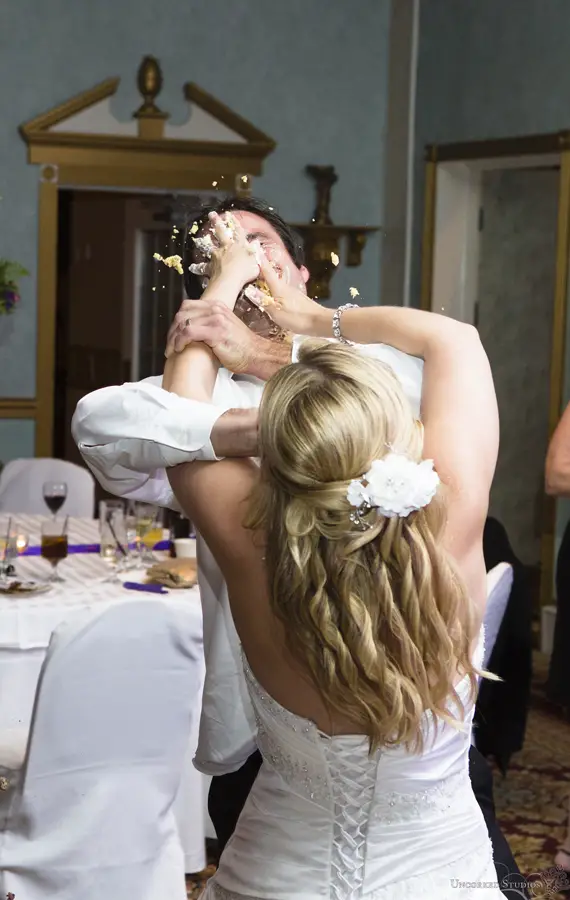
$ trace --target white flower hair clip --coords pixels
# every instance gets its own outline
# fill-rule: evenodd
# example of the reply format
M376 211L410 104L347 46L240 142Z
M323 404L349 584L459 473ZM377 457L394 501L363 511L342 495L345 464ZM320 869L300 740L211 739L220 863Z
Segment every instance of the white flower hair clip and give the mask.
M428 505L436 494L440 481L439 477L435 471L432 460L424 460L418 463L400 454L391 452L382 459L377 459L373 461L369 470L361 479L351 481L347 490L347 500L354 509L349 520L363 530L374 527L374 523L366 523L363 517L370 509L377 509L380 514L388 518L399 517L403 518Z

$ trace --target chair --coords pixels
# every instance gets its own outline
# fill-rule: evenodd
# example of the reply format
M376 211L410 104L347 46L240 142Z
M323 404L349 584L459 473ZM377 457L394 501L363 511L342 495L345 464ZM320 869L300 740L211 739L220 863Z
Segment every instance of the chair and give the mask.
M483 661L483 668L488 665L501 625L506 609L512 588L513 582L513 570L511 564L502 562L496 566L487 573L487 603L484 618L485 640L485 647Z
M482 666L483 670L488 666L507 606L513 583L513 569L509 563L500 563L487 573L487 601L483 623L485 638ZM474 727L471 737L471 744L477 746L477 728Z
M95 483L92 475L87 469L73 463L62 460L45 458L46 459L19 459L8 462L0 472L0 512L4 513L45 515L49 512L43 499L43 484L48 481L65 482L68 487L68 494L60 512L64 515L93 518L94 513Z
M10 893L26 900L186 900L183 854L172 809L190 736L192 712L201 679L201 647L196 644L186 616L155 600L124 602L80 624L60 626L53 635L40 679L24 765L20 775L0 793L0 897Z

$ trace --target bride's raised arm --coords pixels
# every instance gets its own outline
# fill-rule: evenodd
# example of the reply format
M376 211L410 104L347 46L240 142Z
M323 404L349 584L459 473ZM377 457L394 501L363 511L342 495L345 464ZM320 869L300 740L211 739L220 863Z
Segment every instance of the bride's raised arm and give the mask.
M382 341L424 360L421 413L424 430L424 457L433 459L439 475L447 490L447 510L446 545L459 564L472 596L482 606L486 599L485 572L482 547L482 534L488 511L489 495L497 460L499 441L499 422L497 402L490 365L476 329L447 317L408 308L377 307L368 309L347 309L340 318L341 333L345 339L364 343Z
M489 493L497 460L499 437L498 409L489 361L475 328L444 316L409 308L384 306L364 308L344 307L337 311L324 308L276 278L270 267L262 265L262 272L275 299L267 309L281 327L313 337L335 338L361 344L384 343L424 360L421 413L424 430L424 457L433 459L439 475L447 490L448 517L446 539L448 549L461 565L461 569L473 592L484 596L482 544L482 532L488 509Z
M261 552L252 547L251 533L242 527L245 510L244 503L257 479L257 467L249 458L224 460L217 462L193 461L168 469L167 474L177 501L192 520L214 554L229 586L237 575L240 561L246 553L253 554L252 566ZM163 378L163 388L186 398L206 402L211 401L219 363L210 347L203 343L196 342L177 353L171 353L166 361ZM222 277L211 281L203 296L203 301L214 299L224 302L231 307L243 285L242 280L228 282ZM251 445L256 444L257 411L243 410L245 426L252 432ZM241 247L241 263L236 248L234 265L247 271L252 259L246 247Z
M437 471L448 490L449 506L449 537L455 554L461 557L472 545L473 533L479 537L487 514L489 492L497 460L499 437L498 409L492 375L488 359L475 328L447 317L410 308L375 307L346 309L340 317L338 327L343 339L360 343L384 342L424 360L421 406L421 417L424 427L424 457L434 459ZM329 310L326 317L320 314L318 329L323 336L332 336L332 316Z
M250 533L243 528L242 524L245 513L245 503L258 477L258 468L249 458L236 459L215 462L193 461L168 469L167 474L176 499L206 541L221 568L230 588L235 578L239 579L239 564L247 554L255 554ZM209 400L214 384L217 361L208 346L196 342L167 360L164 377L168 389L192 399Z

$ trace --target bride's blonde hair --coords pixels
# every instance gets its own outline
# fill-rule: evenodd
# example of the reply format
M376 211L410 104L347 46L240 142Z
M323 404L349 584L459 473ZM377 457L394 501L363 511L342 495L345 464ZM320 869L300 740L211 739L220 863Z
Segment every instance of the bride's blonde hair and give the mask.
M302 346L298 363L282 368L267 384L261 405L259 423L262 477L251 499L246 525L266 535L266 557L273 612L282 620L290 653L308 670L327 707L355 723L370 737L371 749L401 743L416 751L422 748L424 711L429 710L442 720L460 722L466 710L452 685L457 672L468 675L474 697L477 673L469 656L475 628L467 591L440 543L446 514L441 489L429 505L405 518L385 518L372 509L365 518L372 527L362 532L351 520L346 487L370 468L370 462L394 450L418 462L422 457L423 432L392 369L340 345L328 343ZM450 698L455 701L454 715L450 714Z

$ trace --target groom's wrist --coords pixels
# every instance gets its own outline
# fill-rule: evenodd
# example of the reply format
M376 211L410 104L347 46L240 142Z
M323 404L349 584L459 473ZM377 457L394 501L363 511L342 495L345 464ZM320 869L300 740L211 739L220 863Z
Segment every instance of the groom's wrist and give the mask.
M292 361L292 344L288 341L275 341L265 338L260 337L257 342L256 351L252 354L247 373L264 381L268 381L275 373Z
M219 459L229 457L245 457L256 456L258 452L258 409L231 409L221 415L215 423L212 430L210 439L215 455Z

